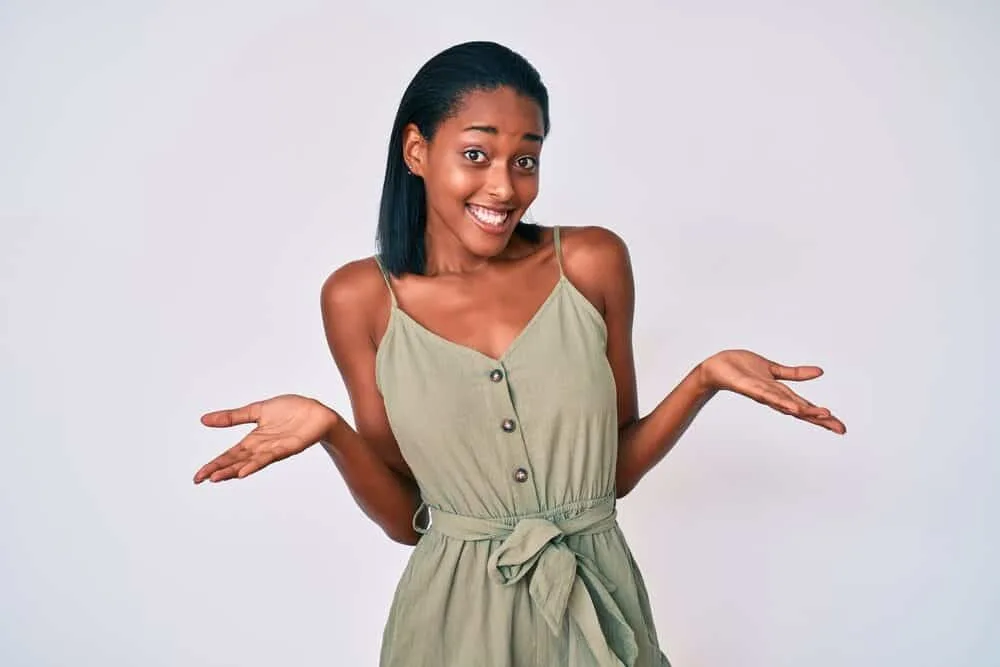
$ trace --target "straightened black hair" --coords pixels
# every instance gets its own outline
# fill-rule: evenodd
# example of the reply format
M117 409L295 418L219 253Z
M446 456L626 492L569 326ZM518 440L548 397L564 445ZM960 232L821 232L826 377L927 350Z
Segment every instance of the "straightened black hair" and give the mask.
M451 47L437 54L420 68L404 92L393 125L389 143L387 163L381 199L376 239L380 260L387 271L396 276L406 273L424 275L426 263L424 235L426 226L426 198L423 180L409 173L403 158L403 130L409 124L414 123L425 139L431 140L441 123L457 111L464 95L473 91L489 91L508 86L518 93L535 101L542 111L544 136L548 135L550 128L548 92L535 68L524 58L510 49L494 42L472 41ZM540 241L540 227L519 220L513 233L532 242Z

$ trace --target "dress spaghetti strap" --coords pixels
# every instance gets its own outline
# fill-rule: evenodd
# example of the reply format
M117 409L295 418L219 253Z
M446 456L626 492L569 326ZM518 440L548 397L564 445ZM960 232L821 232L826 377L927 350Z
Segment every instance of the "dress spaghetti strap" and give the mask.
M557 262L561 278L565 278L562 262L562 258L560 234L560 227L556 224L553 228L553 240Z
M393 308L398 306L395 294L392 288L388 273L377 254L374 258L388 289L390 295Z

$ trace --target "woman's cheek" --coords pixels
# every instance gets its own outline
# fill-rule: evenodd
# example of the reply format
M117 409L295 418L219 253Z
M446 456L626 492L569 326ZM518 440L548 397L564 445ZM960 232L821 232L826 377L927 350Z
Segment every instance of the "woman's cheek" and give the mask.
M448 189L457 197L466 200L480 188L480 179L473 170L459 168L455 168L450 171L448 182Z

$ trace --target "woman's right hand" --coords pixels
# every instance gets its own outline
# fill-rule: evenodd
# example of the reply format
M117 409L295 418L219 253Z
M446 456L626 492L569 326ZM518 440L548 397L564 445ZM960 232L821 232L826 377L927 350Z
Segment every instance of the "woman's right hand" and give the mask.
M207 480L217 482L233 478L243 478L272 463L300 453L323 438L340 419L339 415L316 400L297 395L283 395L253 403L240 408L210 412L201 417L202 424L211 427L229 427L241 424L256 423L257 427L235 445L199 469L194 478L195 485Z

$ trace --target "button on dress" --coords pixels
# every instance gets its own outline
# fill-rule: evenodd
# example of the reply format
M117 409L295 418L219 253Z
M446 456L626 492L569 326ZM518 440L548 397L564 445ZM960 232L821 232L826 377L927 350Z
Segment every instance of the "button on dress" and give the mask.
M398 584L383 634L380 667L670 667L658 641L643 579L615 519L615 474L618 440L616 387L606 355L607 334L603 317L571 283L563 270L558 226L552 230L560 277L541 307L501 357L495 358L431 332L401 310L380 262L392 302L388 326L376 354L376 376L392 430L420 488L423 504L413 523L421 534ZM431 525L417 524L427 507Z

